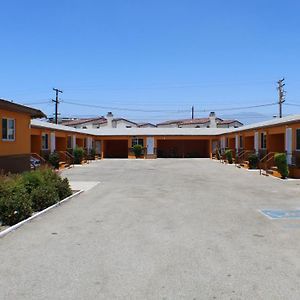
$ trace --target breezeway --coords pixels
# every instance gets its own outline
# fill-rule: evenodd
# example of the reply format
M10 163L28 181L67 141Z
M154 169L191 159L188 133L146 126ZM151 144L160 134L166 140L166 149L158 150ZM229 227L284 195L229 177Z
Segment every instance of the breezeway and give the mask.
M258 211L264 209L278 209L293 210L299 208L299 195L300 187L298 181L283 181L260 176L255 172L249 172L206 159L158 159L154 160L107 160L97 161L88 165L64 171L63 175L67 176L72 182L100 182L92 188L73 200L53 210L0 240L1 263L0 268L0 299L204 299L297 299L300 292L299 277L300 220L270 220Z

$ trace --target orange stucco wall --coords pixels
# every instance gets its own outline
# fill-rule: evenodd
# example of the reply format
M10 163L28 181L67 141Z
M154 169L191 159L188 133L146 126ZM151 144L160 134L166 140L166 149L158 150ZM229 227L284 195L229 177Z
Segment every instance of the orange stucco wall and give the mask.
M1 132L0 141L0 156L11 155L25 154L29 154L31 149L30 142L30 115L20 113L3 110L0 110L0 134ZM2 141L2 118L10 118L15 119L15 141Z

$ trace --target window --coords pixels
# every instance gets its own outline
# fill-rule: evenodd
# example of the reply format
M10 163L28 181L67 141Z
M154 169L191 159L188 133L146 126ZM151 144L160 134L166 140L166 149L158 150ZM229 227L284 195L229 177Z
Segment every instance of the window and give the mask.
M43 135L42 133L42 150L48 150L49 144L49 135L44 133Z
M260 143L261 149L266 149L267 145L266 147L266 133L261 133L260 136Z
M135 145L139 145L144 146L144 142L143 138L133 138L132 141L132 147Z
M13 119L7 118L3 118L2 121L2 140L7 141L14 141L15 139L15 120Z
M229 139L227 137L225 140L225 148L228 148L229 146Z
M243 137L241 136L239 136L239 148L242 149L243 149Z
M296 129L296 150L300 150L300 129Z

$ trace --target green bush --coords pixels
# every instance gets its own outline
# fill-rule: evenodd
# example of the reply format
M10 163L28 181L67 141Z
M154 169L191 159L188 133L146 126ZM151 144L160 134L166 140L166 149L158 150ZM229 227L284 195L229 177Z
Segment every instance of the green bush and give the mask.
M258 165L259 159L257 155L258 154L252 153L254 154L249 155L248 159L249 161L249 168L252 169L257 169Z
M232 152L231 150L227 150L226 149L225 154L226 159L230 165L231 164L233 163Z
M59 197L56 189L55 186L50 184L51 185L42 185L33 190L30 196L31 196L32 203L32 207L34 211L39 211L44 209L58 202L59 201Z
M59 169L59 165L60 159L59 154L56 152L54 152L50 154L49 157L49 162L55 169Z
M53 187L58 195L59 199L61 200L71 195L72 191L70 187L69 182L67 178L62 179L57 173L52 170L48 168L40 170L40 174L37 176L41 177L43 182L47 185L49 185Z
M143 148L142 146L137 144L138 145L134 145L133 147L133 151L136 157L140 157L142 154Z
M284 153L276 153L274 157L276 167L277 167L280 174L283 179L288 177L287 176L289 175L289 171L287 161L286 154Z
M59 176L59 180L56 183L56 187L59 197L60 200L64 200L63 199L72 195L72 191L67 178L61 179Z
M81 164L82 161L84 156L84 149L79 147L77 147L73 150L74 162L76 164Z
M32 212L32 205L31 198L22 182L19 178L13 178L3 179L2 177L0 185L0 219L3 225L7 225L11 226L31 216Z
M63 179L51 168L40 168L39 170L26 172L21 175L0 176L0 220L3 225L13 225L31 216L32 212L42 210L71 195L72 191L67 178Z

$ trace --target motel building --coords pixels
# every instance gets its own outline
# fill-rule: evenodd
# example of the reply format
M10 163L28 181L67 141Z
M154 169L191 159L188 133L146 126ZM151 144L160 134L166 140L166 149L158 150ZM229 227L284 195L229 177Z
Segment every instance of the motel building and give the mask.
M36 119L46 117L40 110L35 109L4 100L0 100L1 136L0 143L0 169L5 172L19 172L30 169L30 159L34 158L45 162L50 153L57 152L62 163L66 163L72 159L72 152L75 147L82 147L88 152L93 148L98 158L103 159L123 158L135 159L132 147L137 144L143 146L143 152L141 158L147 159L164 158L213 158L218 150L221 154L226 149L231 149L239 164L246 162L250 154L256 153L267 168L272 168L274 163L274 153L286 153L291 177L300 178L300 115L272 119L272 120L234 128L219 128L215 127L190 128L186 127L178 128L151 127L115 128L75 128L63 125L59 125Z

